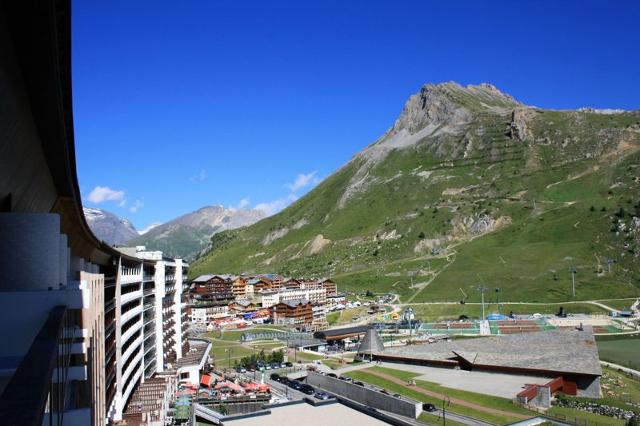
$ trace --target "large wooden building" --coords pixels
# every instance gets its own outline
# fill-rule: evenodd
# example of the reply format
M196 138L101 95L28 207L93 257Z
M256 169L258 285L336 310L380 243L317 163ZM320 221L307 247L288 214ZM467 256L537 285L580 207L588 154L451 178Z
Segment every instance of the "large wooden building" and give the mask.
M275 324L282 324L302 326L309 326L313 321L313 308L310 301L303 299L293 300L280 302L273 307L273 318Z

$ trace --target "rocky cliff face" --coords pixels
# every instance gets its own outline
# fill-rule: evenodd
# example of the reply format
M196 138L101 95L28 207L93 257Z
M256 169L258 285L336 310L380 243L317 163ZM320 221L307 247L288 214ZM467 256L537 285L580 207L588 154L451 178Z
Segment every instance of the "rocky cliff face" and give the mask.
M126 219L120 218L114 214L101 209L91 208L84 208L84 212L86 220L92 231L98 239L102 240L111 245L121 245L126 243L132 239L138 236L138 233L132 224Z

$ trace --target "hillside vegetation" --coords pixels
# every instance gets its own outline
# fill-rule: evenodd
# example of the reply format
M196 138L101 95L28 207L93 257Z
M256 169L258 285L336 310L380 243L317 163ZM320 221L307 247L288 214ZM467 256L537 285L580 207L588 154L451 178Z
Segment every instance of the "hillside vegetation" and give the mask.
M289 276L333 276L342 289L397 293L406 303L460 299L462 289L472 301L478 301L477 283L500 288L502 301L562 301L571 299L571 267L576 268L577 299L640 296L640 112L558 111L527 107L488 84L463 87L455 83L424 86L419 93L410 97L393 128L306 195L286 209L251 226L213 235L210 250L192 264L191 274L209 273L276 272Z

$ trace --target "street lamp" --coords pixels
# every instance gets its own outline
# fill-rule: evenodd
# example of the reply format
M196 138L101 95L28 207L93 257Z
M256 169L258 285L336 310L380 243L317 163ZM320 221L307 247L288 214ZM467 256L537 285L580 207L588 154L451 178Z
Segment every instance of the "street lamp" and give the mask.
M479 284L478 287L478 289L481 294L482 315L482 321L486 320L485 319L485 309L484 298L484 294L486 290L486 286L483 284Z
M574 299L576 295L575 286L575 276L577 272L577 270L576 268L572 266L570 269L570 271L572 275L572 293Z
M445 401L447 406L450 405L450 398L447 396L444 397L442 402L443 404L442 412L443 410L443 426L447 425L446 424L446 412Z

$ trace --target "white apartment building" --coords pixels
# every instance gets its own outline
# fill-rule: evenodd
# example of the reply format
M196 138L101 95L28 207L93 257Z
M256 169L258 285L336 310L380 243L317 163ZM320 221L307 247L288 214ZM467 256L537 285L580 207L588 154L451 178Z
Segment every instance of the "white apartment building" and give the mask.
M205 305L201 306L195 305L191 305L191 313L190 317L192 322L195 324L208 324L212 322L216 319L229 313L229 309L228 305L210 306Z
M318 304L323 305L327 302L326 290L322 288L317 288L315 289L284 289L277 292L275 291L265 291L256 293L259 302L263 308L269 308L281 302L284 302L303 299L309 300L313 305Z
M316 288L312 289L293 289L283 290L278 293L279 295L280 301L284 302L294 300L301 299L305 299L309 300L313 304L325 304L327 299L326 292L325 288Z
M113 329L115 333L115 339L111 339L111 335L107 334L107 344L115 343L115 381L111 382L110 358L107 359L107 399L110 403L107 417L115 421L122 420L123 410L136 387L157 372L161 372L172 369L172 364L179 360L188 349L186 335L187 320L185 299L188 288L186 281L188 264L179 259L170 259L163 256L161 252L146 251L144 246L117 248L123 255L118 266L117 277L115 283L115 309ZM110 399L112 385L115 390L114 397Z

